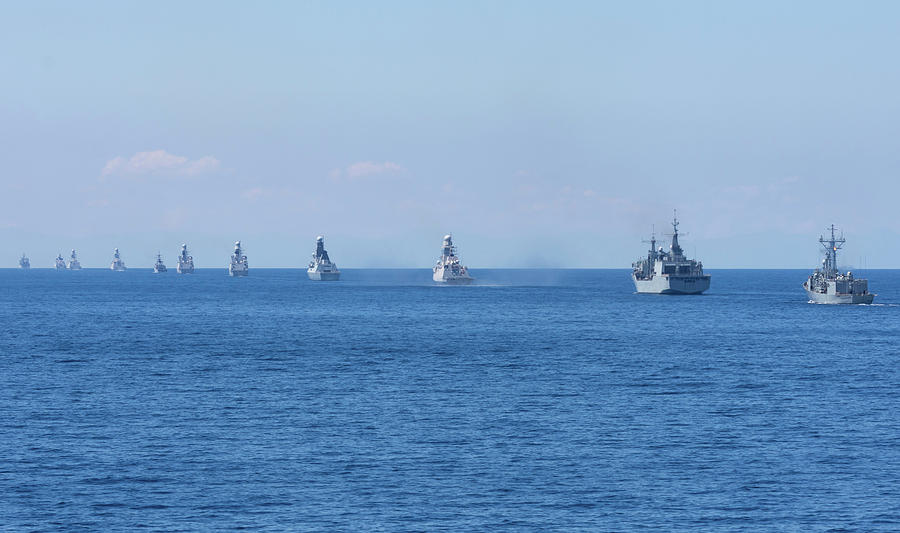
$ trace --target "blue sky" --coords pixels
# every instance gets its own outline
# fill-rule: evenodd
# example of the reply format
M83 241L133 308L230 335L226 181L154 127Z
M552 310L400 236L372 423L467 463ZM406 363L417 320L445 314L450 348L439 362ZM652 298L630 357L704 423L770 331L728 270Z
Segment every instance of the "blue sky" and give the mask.
M441 235L453 231L464 262L473 267L626 267L643 252L651 224L662 229L678 207L687 252L698 254L706 267L815 267L819 256L817 238L831 222L846 230L846 263L889 268L900 263L900 233L895 204L900 192L900 73L895 56L900 47L900 4L816 2L609 2L491 2L79 3L24 3L4 5L0 23L0 234L6 251L0 262L9 267L25 251L35 266L50 266L55 253L77 247L86 266L106 266L116 245L129 266L150 266L158 249L171 263L181 242L190 243L199 266L223 266L235 239L243 240L252 266L303 266L311 254L316 234L325 234L331 255L342 266L429 266L438 255Z

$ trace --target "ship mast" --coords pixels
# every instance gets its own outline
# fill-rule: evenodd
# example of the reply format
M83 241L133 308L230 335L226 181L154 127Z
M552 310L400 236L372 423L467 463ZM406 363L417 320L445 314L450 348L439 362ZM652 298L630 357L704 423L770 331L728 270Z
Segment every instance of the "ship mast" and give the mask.
M651 244L648 255L648 260L652 261L656 259L657 250L656 250L655 227L655 225L652 225L651 239L649 241L643 240L642 242Z
M837 271L837 250L841 249L845 241L843 234L838 238L835 237L835 228L833 223L830 227L825 229L830 230L831 234L830 239L827 240L821 235L819 241L826 250L826 259L824 268L826 277L836 275Z
M683 256L683 251L679 244L678 239L678 230L677 230L679 223L677 219L677 209L673 211L673 220L672 224L673 228L672 241L670 248L673 256Z

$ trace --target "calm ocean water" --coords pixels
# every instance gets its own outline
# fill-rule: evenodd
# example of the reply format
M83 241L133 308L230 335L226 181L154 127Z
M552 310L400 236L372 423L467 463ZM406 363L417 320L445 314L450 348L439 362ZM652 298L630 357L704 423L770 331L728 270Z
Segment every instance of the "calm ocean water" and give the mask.
M692 297L634 295L627 270L474 270L478 286L433 287L428 270L347 271L341 283L310 283L302 270L253 270L248 278L232 279L216 268L188 276L146 270L65 272L0 270L0 528L11 530L225 530L240 529L332 531L628 530L897 531L900 521L900 271L868 270L876 306L809 305L800 286L808 271L714 271L710 293Z

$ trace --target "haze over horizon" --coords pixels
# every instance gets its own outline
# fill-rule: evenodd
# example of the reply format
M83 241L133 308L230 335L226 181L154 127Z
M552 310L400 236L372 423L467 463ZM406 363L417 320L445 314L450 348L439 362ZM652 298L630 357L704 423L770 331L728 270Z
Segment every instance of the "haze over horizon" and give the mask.
M0 181L0 267L12 267L24 251L35 267L51 267L54 256L76 247L85 267L107 267L117 246L129 268L150 268L158 250L171 267L182 241L189 244L199 267L223 267L235 240L242 240L252 267L303 267L313 250L315 235L324 234L329 252L340 267L428 267L438 257L441 236L452 231L463 262L473 268L528 267L626 268L646 250L651 227L664 234L677 207L684 250L710 268L814 268L821 257L817 240L833 222L848 239L841 262L853 267L890 268L900 264L900 234L895 203L900 194L900 75L894 54L900 47L900 3L871 2L862 7L837 2L671 3L377 3L93 3L6 4L0 35L0 156L4 164Z

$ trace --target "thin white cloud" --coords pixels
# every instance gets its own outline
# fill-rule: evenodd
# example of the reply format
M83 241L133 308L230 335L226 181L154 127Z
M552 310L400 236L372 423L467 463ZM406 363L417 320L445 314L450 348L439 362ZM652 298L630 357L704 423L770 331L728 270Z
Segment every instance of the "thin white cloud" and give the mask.
M101 176L124 175L131 176L153 174L161 174L183 176L194 176L212 172L220 169L220 162L215 157L207 156L192 160L187 157L174 155L162 150L139 152L128 158L120 156L109 160L101 171Z
M342 178L355 179L379 175L395 175L407 172L404 167L396 163L388 161L383 162L361 161L350 165L342 169L333 169L328 175L334 180L338 180Z
M248 200L255 200L267 192L267 191L262 188L258 187L247 189L241 192L242 197Z

